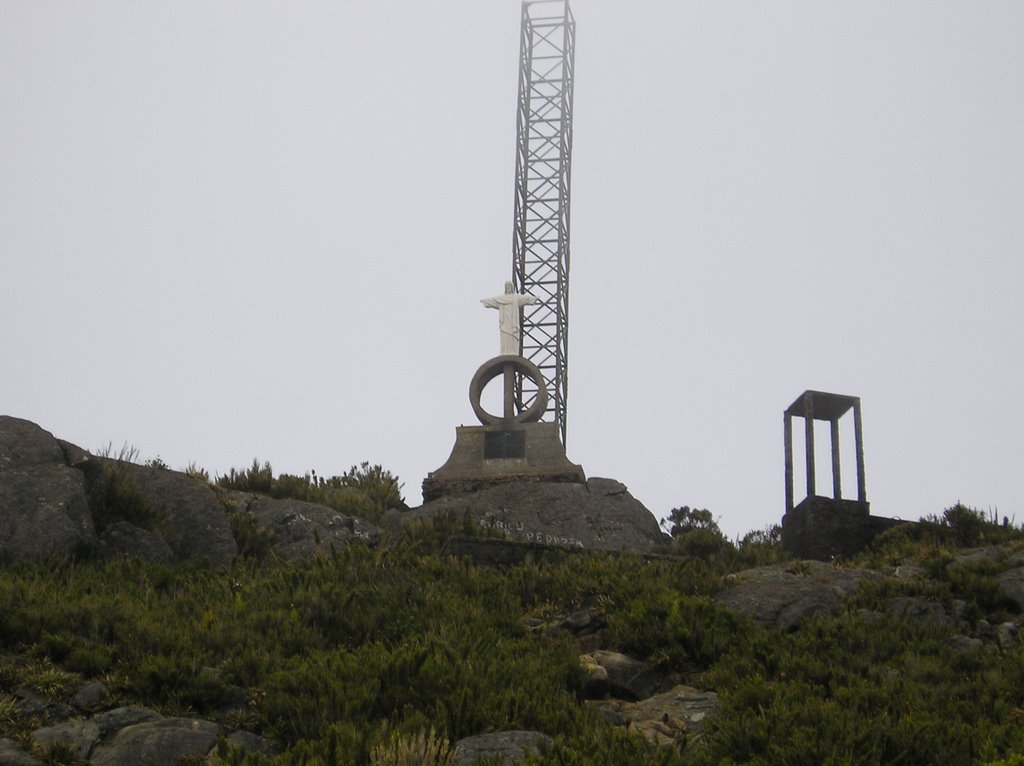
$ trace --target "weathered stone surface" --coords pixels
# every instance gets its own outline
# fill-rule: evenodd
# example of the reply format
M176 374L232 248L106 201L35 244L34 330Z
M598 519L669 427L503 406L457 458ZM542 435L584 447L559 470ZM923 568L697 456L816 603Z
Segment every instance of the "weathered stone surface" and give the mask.
M1006 571L999 575L997 579L1005 595L1011 601L1022 611L1024 611L1024 568L1014 568Z
M597 662L591 654L584 654L579 657L580 664L586 676L584 688L584 696L589 699L600 699L608 696L608 671Z
M442 555L469 558L476 564L495 566L516 566L529 559L536 561L556 562L583 549L577 548L554 548L538 543L527 543L489 537L481 537L470 535L454 535L447 540L442 549Z
M162 720L163 716L155 711L135 706L126 706L111 710L96 716L91 719L99 728L101 737L105 737L111 733L130 726L141 723Z
M237 554L237 548L224 507L208 485L184 473L118 461L108 461L117 463L116 467L154 506L164 517L159 530L178 560L201 559L216 565L228 565Z
M17 707L20 713L27 715L37 715L45 713L50 705L46 700L33 691L24 687L19 687L14 690L14 695L17 699Z
M225 732L222 727L212 722L194 719L166 719L158 712L138 707L122 707L86 718L77 718L37 729L32 734L35 750L61 759L71 757L75 763L156 766L201 760L214 746L218 737ZM235 731L226 737L227 744L234 748L268 755L274 752L272 744L257 735L243 731ZM0 766L35 766L41 762L22 751L13 741L0 739ZM95 682L84 687L76 698L87 692L86 697L93 699L98 691L106 691L101 683ZM45 709L47 717L54 717L52 706Z
M553 740L543 733L527 731L506 731L475 736L458 741L454 748L452 766L471 766L481 759L492 759L505 766L512 766L523 763L527 754L539 755L543 750L550 748L553 744Z
M999 647L1004 650L1010 649L1017 643L1018 637L1018 625L1013 622L1004 622L997 626L994 630L996 641Z
M896 579L903 580L924 579L926 576L926 571L923 567L915 565L901 565L894 568L893 574Z
M183 760L205 755L213 748L222 728L211 722L194 719L174 718L136 724L122 729L107 742L103 742L95 748L91 761L94 766L180 766Z
M767 566L741 572L728 577L726 587L714 595L714 600L732 610L748 615L761 622L774 624L783 629L792 629L807 616L816 612L834 613L843 601L853 595L863 581L881 578L879 573L861 569L842 569L818 561L805 561L800 563Z
M887 604L887 610L891 615L919 622L934 624L940 624L950 622L944 607L940 602L933 601L920 597L901 597L891 598Z
M807 498L783 516L781 541L783 548L797 557L822 561L850 557L864 549L876 537L891 528L908 523L901 520L870 515L870 505L866 502L817 496Z
M65 462L68 466L81 472L86 482L86 489L89 507L95 512L97 508L102 507L104 492L104 484L101 458L95 456L74 444L58 438L57 441L64 455Z
M76 720L34 730L32 736L37 746L44 752L50 752L61 749L79 760L87 759L92 748L100 737L100 730L97 724L88 720Z
M344 514L326 506L297 500L285 499L275 499L256 496L246 508L258 524L271 530L275 536L274 549L286 559L296 559L310 556L318 552L329 553L331 548L340 549L350 543L358 541L374 546L379 542L382 532L380 528L362 519Z
M268 741L253 733L239 730L234 732L225 738L230 747L260 754L269 755L273 753L274 749Z
M958 653L965 654L973 653L981 650L984 645L983 641L979 639L958 634L948 637L946 644L954 651Z
M574 633L581 633L591 626L594 622L594 614L593 609L588 608L576 611L566 617L560 624L561 627Z
M430 473L421 485L424 502L434 501L444 496L472 493L498 484L526 481L556 483L584 483L587 477L581 466L572 463L568 460L555 423L522 422L507 424L494 424L482 426L462 426L456 429L456 442L448 461L439 469Z
M84 711L94 711L101 708L107 696L107 689L106 685L99 681L93 681L83 686L72 698L71 703L76 707Z
M64 453L55 437L36 424L23 419L7 416L0 416L0 470L5 471L14 468L56 464L66 465Z
M51 556L87 554L98 543L87 498L85 477L82 472L67 465L64 452L54 436L30 421L0 415L0 560L25 561Z
M132 558L156 563L176 561L175 553L165 540L158 533L140 528L126 522L116 522L105 527L100 535L99 554L104 559L121 558Z
M948 569L964 568L974 568L986 564L995 563L1001 560L1004 556L1004 552L995 546L987 546L979 548L971 549L963 551L958 555L947 566Z
M660 745L670 745L680 738L697 736L703 731L704 721L718 709L718 701L716 693L679 685L669 691L638 702L625 702L614 700L601 704L602 712L608 722L632 725L632 729L648 737Z
M403 514L403 522L447 514L460 517L467 513L481 527L501 532L510 540L562 547L647 552L665 539L655 518L619 481L591 477L585 484L550 482L511 482L488 487L479 491L460 495L447 495Z
M16 743L12 740L5 738L0 738L0 766L44 766L43 762L29 755L17 747Z
M645 663L618 652L603 650L598 650L581 656L581 665L590 672L590 678L585 690L588 697L597 698L609 695L618 698L632 701L645 699L670 687L671 683Z

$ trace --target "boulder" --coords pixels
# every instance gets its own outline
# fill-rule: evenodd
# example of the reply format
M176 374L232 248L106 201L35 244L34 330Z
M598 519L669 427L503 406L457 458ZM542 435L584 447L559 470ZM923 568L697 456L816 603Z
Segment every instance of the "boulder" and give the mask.
M216 565L227 565L237 556L237 548L224 507L211 487L207 484L183 472L113 460L103 460L105 468L116 473L119 481L129 482L135 490L148 500L161 518L156 530L169 546L178 560L201 559Z
M104 490L102 463L102 459L71 443L61 439L56 439L61 448L67 465L81 472L85 480L89 507L94 511L102 507Z
M105 737L114 732L141 723L162 720L163 716L155 711L135 706L126 706L111 710L96 716L91 719L99 728L101 737Z
M81 710L86 711L95 711L100 709L104 704L108 695L108 690L105 684L100 681L93 681L86 684L77 691L71 700L72 705Z
M1005 651L1010 649L1017 643L1018 635L1018 625L1013 622L1004 622L997 626L994 631L997 644L999 648Z
M749 616L761 622L773 624L787 630L796 627L805 617L816 612L834 613L845 600L854 594L862 582L882 578L881 574L869 570L837 568L830 564L814 561L806 561L754 568L727 577L725 587L715 594L714 600L729 609Z
M449 514L459 519L468 514L483 530L499 533L509 540L574 549L628 550L647 553L666 539L652 513L631 495L623 484L611 479L591 478L586 483L531 481L499 483L473 492L444 496L403 514L403 523Z
M49 761L63 763L69 758L75 763L157 766L203 761L225 730L215 723L194 719L165 719L159 712L137 707L122 707L87 718L79 718L40 728L32 732L33 748ZM272 754L275 748L259 735L236 730L224 739L230 748L266 755ZM35 766L40 762L20 750L13 741L0 739L0 766ZM87 702L97 700L106 690L100 682L92 682L75 697L87 697Z
M121 558L132 558L157 563L173 562L177 557L166 541L156 532L140 528L127 522L116 522L104 528L100 535L99 554L104 559Z
M265 739L253 733L242 730L234 732L226 737L227 744L232 748L262 755L271 755L274 751L273 746Z
M586 677L584 688L584 696L589 699L600 699L608 696L608 671L603 667L589 654L584 654L579 657L580 665Z
M40 716L47 715L53 707L48 701L34 691L25 687L18 687L13 690L13 695L17 700L16 705L20 714L27 716ZM69 716L61 716L58 720L63 720Z
M581 651L586 652L598 649L602 644L602 632L607 626L606 620L599 610L592 607L587 607L571 614L556 624L558 628L569 631L573 636Z
M504 766L512 766L523 763L528 754L538 755L553 745L553 740L543 733L528 731L506 731L479 735L463 739L457 742L453 751L452 766L471 766L484 758L488 764L495 763Z
M628 725L635 731L639 732L660 745L670 745L680 738L697 736L702 733L705 720L718 709L717 694L682 685L664 693L652 696L639 702L625 702L614 700L604 703L600 706L606 720L618 725Z
M955 557L953 561L948 564L947 568L951 569L962 568L975 568L987 564L991 564L999 562L1004 556L1004 552L995 546L987 546L979 548L971 549L963 551Z
M246 508L259 526L270 529L275 535L274 549L285 558L292 560L313 555L318 552L329 553L332 546L338 550L352 542L360 541L375 546L379 541L382 533L380 528L362 519L344 514L326 506L292 499L274 499L255 495Z
M32 422L3 415L0 419L0 560L25 561L54 556L86 554L96 546L97 538L88 501L85 474L67 464L64 450L53 435Z
M13 740L5 738L0 738L0 766L45 766L43 762L29 755L17 747L17 745Z
M887 604L887 610L893 616L916 622L930 624L948 624L950 620L943 605L939 602L920 597L906 596L899 596L889 600Z
M77 760L82 761L87 759L91 750L100 737L100 730L97 724L89 720L76 720L38 729L33 732L32 737L37 747L44 752L62 751Z
M656 672L646 663L617 652L604 650L599 650L581 656L581 664L588 673L588 681L585 687L585 694L591 698L610 696L627 700L643 700L672 686L666 678Z
M956 634L947 638L946 643L949 648L953 651L960 654L970 654L979 651L985 646L981 639L970 637L960 634Z
M918 580L925 579L927 575L926 571L923 567L915 565L898 565L893 571L893 576L899 580Z
M1014 568L1006 571L1000 574L997 579L1001 587L1003 592L1010 601L1014 603L1019 610L1024 611L1024 568Z
M131 725L117 732L111 739L96 746L91 759L92 766L179 766L182 762L201 759L214 747L222 727L208 721L183 718L171 718Z

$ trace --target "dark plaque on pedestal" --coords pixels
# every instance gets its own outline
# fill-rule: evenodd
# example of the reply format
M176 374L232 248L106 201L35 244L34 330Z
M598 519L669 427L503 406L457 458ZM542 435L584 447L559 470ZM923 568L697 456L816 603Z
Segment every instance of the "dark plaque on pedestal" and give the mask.
M484 459L494 459L525 458L526 445L525 432L521 430L497 430L484 433Z

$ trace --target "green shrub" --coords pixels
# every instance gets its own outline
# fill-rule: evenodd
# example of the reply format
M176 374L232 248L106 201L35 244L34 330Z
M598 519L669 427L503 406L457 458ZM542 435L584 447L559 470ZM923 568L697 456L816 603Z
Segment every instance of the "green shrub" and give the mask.
M166 515L139 488L131 474L130 463L119 460L106 460L103 464L103 479L104 495L102 507L94 516L97 531L101 531L112 523L119 522L127 522L146 530L159 531L166 521Z
M407 734L397 730L391 730L385 725L379 742L370 749L370 766L449 766L452 762L452 752L446 739L438 735L432 727Z
M703 509L692 509L688 506L672 509L668 518L662 522L672 538L671 553L678 555L703 559L713 563L719 567L730 567L738 561L737 549L721 530L710 511Z
M358 467L354 466L339 479L342 486L349 487L357 490L367 497L378 508L384 510L405 507L401 492L402 485L395 476L378 465L371 465L367 462L362 462Z
M747 764L987 763L1024 751L1024 643L959 655L946 644L958 626L917 622L888 614L887 603L900 594L942 601L965 600L972 620L994 604L989 589L999 564L948 568L956 549L944 548L933 558L940 580L868 582L839 615L816 615L785 634L729 613L714 603L725 563L694 558L663 560L588 552L555 561L529 560L515 567L491 568L432 554L406 540L390 549L349 546L330 556L296 562L243 557L228 569L125 561L66 561L0 567L0 735L25 740L46 721L21 719L9 703L17 688L29 685L63 700L88 678L103 677L113 705L142 704L169 714L201 715L270 737L280 749L276 756L258 756L219 746L212 762L224 764L342 764L441 762L444 742L488 731L531 729L554 736L552 751L530 759L531 763L599 766ZM662 749L626 729L609 727L597 708L581 701L585 681L575 637L554 625L584 606L604 629L600 645L653 663L675 680L718 692L720 707L697 740ZM526 616L541 616L549 623L539 626Z
M761 530L751 531L741 538L737 546L739 554L739 563L744 567L755 567L778 563L788 560L791 556L782 549L781 540L781 525L771 525Z
M194 462L190 462L184 470L185 473L203 484L210 484L210 477L207 470L199 466Z
M258 459L254 459L251 468L238 470L230 469L227 475L216 478L216 484L227 489L264 494L270 494L274 483L273 469L268 461L260 465Z
M325 505L345 514L357 516L372 521L379 521L390 508L405 508L401 493L401 485L397 478L379 465L371 465L365 462L342 475L329 478L318 477L314 471L301 476L282 474L275 478L270 462L261 463L255 458L250 468L241 470L230 469L227 475L216 478L216 484L226 489L263 494L279 499L293 499Z
M1005 541L1009 539L1020 539L1021 535L1019 531L1006 525L1001 527L995 519L989 519L980 511L958 503L944 511L940 520L933 517L925 520L948 530L954 544L963 547L971 547Z
M276 540L276 534L269 528L259 524L251 513L234 508L230 508L227 513L229 524L238 549L239 556L262 562L274 556L274 544Z

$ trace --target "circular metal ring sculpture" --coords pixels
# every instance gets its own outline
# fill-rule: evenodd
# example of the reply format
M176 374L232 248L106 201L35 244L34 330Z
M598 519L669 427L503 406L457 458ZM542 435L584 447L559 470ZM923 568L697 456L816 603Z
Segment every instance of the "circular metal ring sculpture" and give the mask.
M470 402L475 414L483 425L495 425L503 423L523 423L539 421L547 408L548 398L547 387L540 369L524 357L516 355L502 355L486 361L476 372L470 384ZM481 396L486 385L498 375L505 375L504 415L500 417L487 412L481 405ZM533 381L537 388L537 393L533 402L526 410L515 415L513 410L512 381L515 371Z

